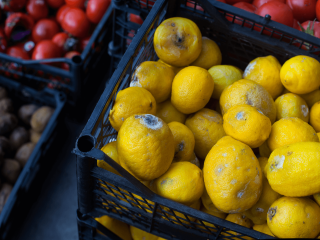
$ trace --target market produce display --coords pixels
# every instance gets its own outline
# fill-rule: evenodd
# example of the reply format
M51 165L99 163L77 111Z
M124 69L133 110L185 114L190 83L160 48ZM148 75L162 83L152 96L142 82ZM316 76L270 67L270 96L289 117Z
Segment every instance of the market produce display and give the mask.
M28 60L28 59L37 60L62 57L71 58L76 55L80 55L86 46L95 27L99 23L111 2L110 0L92 0L88 1L80 0L72 1L66 0L59 0L55 1L51 0L20 0L16 1L1 1L1 15L4 20L4 26L0 28L1 44L0 52L5 53L13 57ZM51 63L55 66L68 70L63 64Z
M118 136L100 149L156 194L182 204L248 228L281 238L317 238L320 232L320 208L319 204L320 182L320 145L319 141L320 111L319 89L320 85L319 67L320 63L314 58L302 55L293 57L282 65L274 56L261 56L251 61L243 71L236 66L221 65L222 54L218 46L213 40L203 37L197 25L189 19L175 17L163 21L155 31L153 42L154 48L159 60L142 62L132 73L130 87L119 91L109 115L110 124L118 132ZM129 230L127 225L122 228L127 230L120 233L117 229L123 224L107 216L95 219L120 236L126 239L162 239L131 226ZM294 1L290 1L290 6L280 1L275 1L287 6L279 10L291 11L294 18ZM111 166L99 159L96 165L110 171ZM261 4L260 8L273 1L254 1L255 6ZM227 232L236 236L237 232L231 231ZM226 1L233 4L241 1Z
M12 96L10 96L5 88L0 87L0 214L9 196L13 186L17 180L21 171L26 164L51 117L54 112L53 108L46 106L40 106L33 104L19 105Z

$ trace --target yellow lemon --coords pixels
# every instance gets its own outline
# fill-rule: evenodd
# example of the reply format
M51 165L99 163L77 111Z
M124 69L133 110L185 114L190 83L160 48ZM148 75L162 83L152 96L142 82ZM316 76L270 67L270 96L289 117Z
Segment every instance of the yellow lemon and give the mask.
M164 62L160 59L159 58L158 62L162 63L168 66L174 71L174 75L176 75L179 71L183 69L183 67L176 67L168 64Z
M224 213L218 209L213 203L207 192L206 188L205 187L203 193L201 197L202 203L204 207L205 208L210 212L220 213Z
M131 236L129 225L116 219L110 217L106 215L98 218L95 218L95 220L108 229L119 237L124 240L130 240L132 239ZM98 232L102 234L99 230Z
M172 133L166 123L159 118L149 114L144 114L140 115L133 115L126 120L119 131L117 139L118 145L118 152L119 160L122 166L127 169L140 180L147 181L152 180L160 176L166 172L171 164L174 156L174 141Z
M319 162L320 156L320 142L299 142L278 148L272 152L265 168L267 173L267 178L273 190L285 196L298 197L308 196L319 192L320 188L320 166Z
M319 206L320 204L320 192L313 195L313 196L315 200L318 204Z
M130 83L130 87L141 87L147 89L154 97L157 103L162 102L166 100L170 97L172 82L175 75L173 71L170 67L165 64L153 61L145 61L140 64L133 74L132 79Z
M267 176L267 173L265 167L267 165L269 156L267 157L259 157L258 160L262 171L265 177Z
M194 114L189 116L184 124L193 132L195 139L195 153L199 158L204 159L210 150L216 143L219 139L226 135L223 128L223 120L220 114L212 110L204 108Z
M244 71L243 78L254 81L258 83L264 87L271 95L273 99L277 98L283 90L283 86L280 79L280 72L281 66L279 62L275 57L270 55L265 57L259 57L251 61Z
M109 115L109 119L110 123L115 130L119 131L120 128L125 120L129 117L134 114L156 114L156 102L154 98L151 93L147 90L143 88L137 87L130 87L123 90L119 91L116 97L113 108L110 111Z
M291 93L287 93L277 98L275 102L277 111L277 120L284 118L291 117L297 117L306 122L310 121L309 120L309 109L307 104L305 100L299 96L295 94Z
M302 120L296 117L289 118L283 118L278 121L272 125L271 132L268 141L268 145L271 151L273 151L278 148L282 146L300 142L319 142L319 139L314 129L308 124Z
M214 145L208 154L205 160L203 169L205 185L207 191L214 205L221 211L228 213L238 213L246 211L254 205L258 200L260 196L262 188L262 174L259 163L257 159L249 146L228 136L225 136Z
M130 224L130 228L132 239L135 240L157 240L158 238L158 236L152 234L144 231L131 225Z
M320 140L320 132L317 133L317 134L319 138L319 142Z
M269 148L267 141L265 141L259 148L259 152L260 156L264 157L269 158L270 154L271 154L271 150Z
M320 208L315 202L310 199L306 198L298 198L282 197L274 202L269 209L268 213L267 222L268 226L273 234L277 237L282 238L315 238L319 234L320 230Z
M119 159L118 161L117 143L115 140L114 142L110 142L106 144L106 145L101 148L102 151L116 162L119 164L120 164ZM106 170L114 173L118 175L120 175L117 171L104 161L102 160L97 160L97 166Z
M226 134L248 145L252 148L256 148L262 145L269 136L271 129L271 123L270 119L263 114L258 108L248 105L236 105L229 109L223 117L223 127Z
M285 62L280 71L280 77L281 81L285 88L287 88L290 92L298 94L306 94L318 89L319 89L320 83L319 78L320 80L320 63L315 59L311 57L302 55L297 56L293 57Z
M168 124L168 125L173 135L174 139L175 150L174 161L176 162L183 161L187 161L191 158L194 151L195 141L195 140L194 136L192 132L188 127L181 123L177 122L172 122Z
M276 107L274 102L271 96L266 89L259 84L253 81L249 80L242 79L242 80L237 81L231 85L226 88L222 93L220 99L220 105L223 115L233 106L245 104L250 105L256 107L263 112L263 114L270 118L272 124L276 119Z
M316 90L306 94L301 94L300 97L301 97L305 100L308 105L309 109L310 108L317 102L320 101L320 89L318 89Z
M172 104L170 99L168 99L168 100L158 104L157 103L157 107L156 116L160 118L165 122L168 124L169 123L174 121L177 122L184 123L186 118L186 115L178 111Z
M192 21L188 19L179 17L175 17L164 20L157 28L154 35L154 48L158 57L163 61L168 64L178 67L183 67L188 65L197 59L201 52L202 46L202 36L200 31L197 25Z
M248 228L252 228L253 224L252 221L243 214L241 213L237 213L233 214L229 214L226 218L225 220L232 222L237 224ZM225 233L221 234L229 237L231 236L235 236L230 239L240 239L236 237L236 236L240 236L245 239L252 239L249 237L243 237L243 235L239 233L232 231L227 231L227 233ZM231 234L233 235L228 235Z
M202 37L202 48L201 52L199 56L195 61L190 64L193 66L197 66L205 69L209 69L211 67L216 65L220 65L222 61L222 55L218 45L212 40L206 37Z
M191 204L200 198L203 192L204 187L203 176L202 171L198 167L191 163L187 162L178 162L172 164L166 173L165 173L160 177L154 180L155 187L156 189L156 193L171 200L184 204L189 205Z
M320 130L320 101L316 103L315 103L311 109L310 114L310 123L315 130L315 131L319 132Z
M224 89L238 80L242 79L242 74L243 74L242 70L236 67L229 65L218 65L210 68L208 71L212 77L214 82L214 90L212 96L212 98L217 99L219 99Z
M201 231L209 234L211 233L210 231L216 232L217 232L217 228L214 224L204 221L201 222L206 226L206 227L203 226L199 220L195 221L201 226L198 226L206 231ZM224 219L226 218L227 214L222 212L212 212L205 208L202 208L201 211L214 216L219 218ZM209 231L205 228L208 227L209 227Z
M254 225L253 228L255 231L258 231L271 236L275 237L270 230L267 224L267 223L264 224Z
M177 110L185 114L193 113L203 108L209 101L211 97L214 87L214 83L211 76L206 69L198 67L191 66L185 68L178 73L175 77L173 81L172 87L171 102L175 106Z

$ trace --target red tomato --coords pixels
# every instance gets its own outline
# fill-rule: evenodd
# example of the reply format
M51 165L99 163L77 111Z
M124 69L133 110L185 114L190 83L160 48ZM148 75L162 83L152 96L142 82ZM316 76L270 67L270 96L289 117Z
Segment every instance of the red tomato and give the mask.
M148 8L151 9L154 4L156 0L136 0L142 8L146 8L148 4Z
M92 23L97 24L99 23L102 18L104 14L107 10L112 1L109 0L89 0L87 6L86 10L86 14L88 18Z
M71 51L67 53L66 53L64 57L70 59L71 59L75 56L80 56L81 54L79 52L75 51ZM63 63L62 66L63 69L68 70L69 70L69 65L67 63Z
M256 7L249 3L245 2L240 2L233 5L235 7L237 7L246 11L253 13L256 11ZM234 23L241 25L242 25L243 19L238 17L236 17L234 21ZM232 22L233 18L233 14L232 16L229 15L225 17L228 21ZM246 23L244 23L244 26L250 28L252 27L253 23L252 24Z
M0 28L0 52L4 53L5 51L6 53L7 46L8 46L5 34L2 28Z
M291 8L287 5L281 2L276 1L273 1L266 3L256 10L256 14L261 16L264 17L268 14L271 16L271 20L281 23L290 27L294 26L293 25L293 14Z
M232 5L239 2L245 2L250 3L254 0L225 0L227 4L231 4Z
M196 9L195 6L194 2L188 2L187 1L186 6L194 9L195 7L195 9L200 11L204 11L204 10L200 5L196 5Z
M57 9L61 7L61 6L65 4L65 1L63 0L46 0L46 3L52 8Z
M35 43L32 41L24 41L26 42L21 42L14 46L16 46L22 48L24 51L25 52L28 54L30 60L31 54L32 56L32 52L35 46Z
M81 52L84 51L84 50L88 44L90 40L91 36L89 36L80 40L80 48Z
M80 8L84 9L85 8L85 4L86 0L65 0L66 4L71 7Z
M62 28L67 32L71 34L76 37L83 38L89 35L90 27L90 23L84 11L78 8L70 8L66 13L61 23Z
M13 46L9 48L8 47L7 53L8 55L16 58L23 59L27 60L31 58L29 57L28 53L21 47L17 46Z
M26 4L27 0L9 0L5 1L0 1L1 10L2 8L5 11L9 11L16 12L22 9Z
M300 30L298 29L300 28L297 20L295 18L293 21L293 28Z
M43 0L28 0L26 9L27 9L28 14L36 21L40 19L46 18L48 16L48 12L49 10L47 5L45 1Z
M303 22L301 25L301 27L299 26L295 29L297 29L308 34L309 34L318 38L320 38L320 22L318 21L311 21L310 20ZM300 28L302 27L302 29Z
M56 15L56 19L59 24L61 24L62 20L63 20L65 15L69 9L70 9L72 8L67 5L63 5L63 6L58 9L60 10L58 10Z
M254 0L252 4L258 8L264 4L271 1L276 1L284 3L287 1L285 0Z
M319 21L320 19L320 1L317 1L316 8L316 16Z
M27 36L31 33L31 29L32 30L34 25L34 21L29 15L22 13L18 12L20 13L14 13L9 15L5 22L5 26L4 31L7 37L7 39L12 39L15 41L20 40L25 37L25 36L19 36L19 33L17 34L12 34L16 28L17 29L20 30L20 34L21 32ZM22 27L25 30L24 33L21 31Z
M36 44L36 45L33 52L32 57L33 60L38 60L52 58L57 58L61 57L61 53L59 47L54 43L50 40L43 40Z
M292 9L294 18L298 20L299 22L303 22L309 20L314 20L316 16L316 6L317 0L287 0L287 5Z
M137 15L130 13L129 18L130 21L141 25L143 24L143 22L142 18L138 15Z
M61 33L57 33L52 39L52 40L60 49L62 53L65 53L65 44L68 38L69 38L68 34L64 32L59 32Z
M49 40L53 38L59 31L59 27L57 23L55 21L48 19L42 19L37 22L32 31L32 37L35 42L36 43L37 43L43 40Z

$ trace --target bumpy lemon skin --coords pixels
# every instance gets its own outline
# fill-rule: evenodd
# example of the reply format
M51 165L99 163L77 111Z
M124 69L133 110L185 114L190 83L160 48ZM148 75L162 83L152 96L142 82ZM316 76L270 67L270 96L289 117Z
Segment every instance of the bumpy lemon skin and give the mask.
M310 114L310 122L311 126L316 130L314 131L320 132L320 101L316 103L315 103L311 109Z

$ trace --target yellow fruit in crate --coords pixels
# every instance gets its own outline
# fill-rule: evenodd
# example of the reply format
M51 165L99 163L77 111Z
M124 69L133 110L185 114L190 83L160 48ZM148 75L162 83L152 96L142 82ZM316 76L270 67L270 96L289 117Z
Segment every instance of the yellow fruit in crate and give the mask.
M305 100L308 105L309 109L310 108L317 102L320 101L320 89L318 89L316 90L306 94L302 94L298 96L302 97Z
M280 95L283 90L283 86L280 79L280 73L281 65L277 59L273 56L270 55L265 57L259 57L251 61L244 71L243 78L254 81L258 83L262 86L269 92L273 99L276 99Z
M160 177L154 180L156 192L158 194L161 196L180 203L184 204L189 205L199 199L203 193L204 188L203 175L201 169L189 162L178 162L176 163L172 163L169 169Z
M208 154L205 160L203 169L205 185L207 191L214 205L221 211L228 213L238 213L246 211L254 205L258 200L260 196L262 188L262 172L258 161L250 147L243 143L234 139L229 136L225 136L214 145Z
M308 196L319 192L320 188L320 166L319 162L320 156L320 142L301 142L280 147L273 151L265 168L267 172L267 178L272 189L285 196L298 197Z
M186 115L178 111L172 104L170 99L167 100L167 101L157 104L157 107L156 116L160 118L165 122L168 124L169 123L174 121L177 122L184 123L186 118Z
M174 75L176 75L179 71L183 69L183 67L177 67L170 65L166 63L160 59L159 58L158 62L162 63L168 66L174 71Z
M268 162L268 158L266 157L259 157L258 160L262 171L265 177L267 176L267 173L265 167L266 166Z
M206 226L205 228L197 218L197 221L196 221L200 226L198 227L202 229L205 231L201 231L210 234L212 232L217 232L217 228L214 224L204 221L201 222ZM219 218L224 219L226 218L227 214L222 212L212 212L205 208L202 208L201 211L214 216Z
M242 79L242 77L243 71L240 69L236 67L229 65L218 65L210 68L208 71L212 77L214 81L214 90L212 96L212 98L217 99L219 99L224 89L235 82Z
M320 204L320 192L313 195L313 196L315 200L318 204L319 206Z
M168 125L173 135L174 139L175 150L174 161L177 162L183 161L187 161L191 158L194 151L195 141L195 140L194 136L192 132L188 127L181 123L177 122L172 122L168 124Z
M200 54L198 58L193 62L189 65L196 66L209 70L208 69L211 67L216 65L220 65L222 61L222 55L218 45L212 40L206 37L202 37L202 49Z
M158 238L158 236L152 234L144 231L131 225L130 224L130 228L132 239L135 240L157 240Z
M271 129L271 123L270 119L263 114L258 108L248 105L238 105L231 107L223 117L223 127L226 134L248 145L252 148L256 148L262 145L269 136Z
M310 123L315 130L315 131L319 132L320 130L320 101L316 103L315 103L311 109L310 114Z
M218 209L213 203L210 197L207 192L206 188L205 187L203 193L201 197L202 203L204 207L205 208L210 212L220 213L224 213Z
M154 48L158 57L166 63L176 67L182 67L186 66L190 64L197 59L201 52L202 46L202 36L200 31L197 25L192 21L188 19L179 17L175 17L164 20L157 28L154 35Z
M174 156L174 141L172 133L166 123L161 120L161 119L150 114L143 114L139 115L133 115L126 120L119 131L117 140L118 144L118 154L121 165L126 168L136 177L140 180L146 181L155 179L165 173L171 164Z
M307 122L309 121L309 109L307 104L305 100L296 94L291 93L287 93L277 98L275 102L277 111L277 120L284 118L291 117L295 117L299 118L304 121Z
M317 134L319 138L319 142L320 140L320 132L317 133Z
M282 83L286 89L293 93L300 94L306 94L318 89L319 89L320 83L319 78L320 80L320 63L315 59L311 57L302 55L297 56L293 57L285 62L280 71L280 78Z
M288 118L283 118L278 121L272 125L271 132L268 141L269 150L273 151L278 148L282 146L300 142L319 142L319 139L314 129L307 123L300 119L296 117L292 117Z
M129 117L134 114L156 114L156 102L154 98L151 93L147 90L143 88L137 87L130 87L123 90L119 91L116 97L113 108L110 111L109 115L109 119L110 123L115 130L119 131L120 128L125 120Z
M254 230L269 235L273 237L275 237L270 230L266 222L265 224L255 225L253 227Z
M276 119L276 107L271 95L270 95L266 89L259 84L253 81L249 80L242 79L242 80L237 81L231 85L226 88L222 93L220 99L220 104L223 116L232 106L247 104L256 107L264 113L270 119L272 124Z
M172 84L172 88L171 101L177 110L185 114L193 113L203 108L209 101L211 97L214 88L214 84L213 80L211 76L206 69L198 67L191 66L185 68L178 73L175 77Z
M115 140L114 142L110 142L106 144L106 145L101 148L101 152L102 151L112 159L119 164L120 164L119 159L118 161L117 143ZM118 175L120 175L118 172L103 160L97 160L97 166L106 170L114 173Z
M95 218L95 220L108 229L119 237L124 240L130 240L132 239L131 236L129 225L116 219L110 217L106 215L98 218ZM101 234L103 234L98 230L96 231Z
M131 87L141 87L146 89L152 94L156 101L158 103L162 102L166 100L170 97L172 82L175 75L173 70L165 64L159 62L151 61L145 61L140 64L133 74L130 84Z
M282 197L274 202L269 209L268 213L267 222L268 226L273 234L277 237L282 238L315 238L320 232L320 208L315 202L308 198L300 198Z
M252 228L253 224L252 221L243 214L241 213L236 213L234 214L229 214L226 218L225 220L232 222L239 225L244 226L242 227ZM241 239L236 237L238 236L240 236L244 239L253 239L249 237L243 237L243 235L239 233L232 231L227 231L227 233L222 233L222 235L230 237L230 236L234 236L234 237L230 239Z
M267 179L264 175L263 177L262 192L260 197L257 203L254 205L248 210L243 213L247 216L247 217L251 219L254 224L262 224L266 223L267 219L267 213L269 208L274 201L278 199L281 195L273 190L269 184Z
M194 151L199 158L204 159L207 155L211 148L215 145L218 140L222 138L225 134L223 127L223 120L220 114L212 110L204 108L196 113L189 116L184 124L193 132L195 139L195 147Z
M265 141L259 148L259 152L260 156L264 157L269 158L270 154L271 154L271 150L269 148L267 141Z

